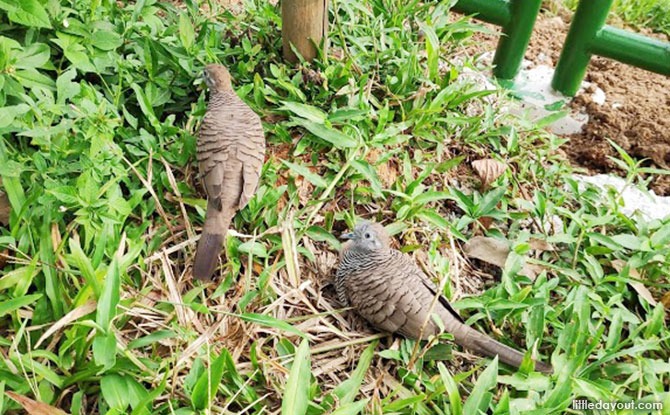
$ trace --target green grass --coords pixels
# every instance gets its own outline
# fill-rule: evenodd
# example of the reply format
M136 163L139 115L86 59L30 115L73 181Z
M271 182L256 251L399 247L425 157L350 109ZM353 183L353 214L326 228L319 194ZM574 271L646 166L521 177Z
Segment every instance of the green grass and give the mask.
M16 392L75 414L193 414L197 413L378 414L570 413L571 399L660 401L670 412L669 336L663 305L651 306L630 283L639 279L657 301L669 288L670 221L648 221L621 213L617 196L579 187L570 177L571 170L555 151L564 141L500 110L506 99L501 93L483 92L458 76L473 63L462 51L478 27L471 21L447 18L449 1L432 4L400 0L332 1L331 49L316 62L292 67L282 63L279 10L263 1L248 2L238 16L215 4L95 1L53 0L47 10L38 0L0 1L0 176L12 208L8 227L0 229L0 247L8 250L10 259L0 272L0 390ZM445 292L474 326L509 344L525 345L558 370L552 378L509 368L440 346L427 350L411 341L376 334L351 312L339 310L329 284L339 244L334 235L353 225L356 217L375 219L388 224L405 251L414 254L437 278L448 278ZM205 109L205 93L197 80L205 62L221 61L231 69L238 93L263 117L269 153L257 195L235 218L218 287L206 288L191 282L190 269L204 204L195 161L196 129ZM463 259L462 244L481 234L509 239L514 249L502 273ZM482 188L469 163L493 156L508 167L490 187ZM632 185L649 173L622 155ZM543 267L535 281L519 274L525 260ZM23 413L15 401L2 396L0 414Z
M670 0L615 0L610 13L618 20L626 24L638 28L648 28L656 32L660 32L670 36ZM573 10L577 7L578 0L562 0L568 7Z

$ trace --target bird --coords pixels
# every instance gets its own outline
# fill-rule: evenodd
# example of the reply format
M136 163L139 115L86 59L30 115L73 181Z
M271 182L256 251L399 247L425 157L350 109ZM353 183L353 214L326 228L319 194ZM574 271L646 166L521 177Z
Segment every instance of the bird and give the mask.
M439 289L415 262L411 256L391 248L391 238L384 226L377 222L363 221L354 227L352 232L340 236L348 241L342 245L334 282L337 298L344 306L350 307L377 329L402 335L407 338L426 340L430 337L439 334L441 330L434 316L439 317L445 331L451 333L458 345L489 357L498 356L500 361L519 368L524 358L523 353L503 344L467 325L444 296L438 293ZM553 373L553 366L535 360L535 370L545 373ZM431 308L437 295L437 300L431 313Z
M200 126L197 144L197 158L200 177L207 195L207 209L201 236L197 246L193 267L193 276L202 281L211 281L213 276L229 225L236 212L244 208L256 192L264 161L265 151L265 139L261 119L234 91L228 69L221 64L209 64L204 68L203 77L209 91L209 98L207 108Z

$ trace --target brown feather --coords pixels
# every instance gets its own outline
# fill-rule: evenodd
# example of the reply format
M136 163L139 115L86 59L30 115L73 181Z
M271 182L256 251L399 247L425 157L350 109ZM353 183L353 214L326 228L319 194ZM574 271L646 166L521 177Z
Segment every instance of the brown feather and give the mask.
M423 272L410 256L390 248L390 238L383 226L369 222L358 225L342 251L336 277L336 289L341 302L350 306L373 325L381 330L401 334L412 339L426 339L440 333L440 325L435 321L438 317L445 330L453 335L456 343L475 352L491 357L498 356L502 362L517 367L522 363L524 354L489 337L464 324L461 318L441 294L435 299L439 289ZM536 370L551 373L552 367L544 363L536 362Z
M205 68L205 80L210 89L210 95L207 109L200 128L197 146L197 156L200 174L208 197L208 206L202 235L198 245L193 267L193 275L198 279L207 281L212 279L230 222L237 211L244 208L257 189L259 179L264 160L265 141L260 117L238 97L232 88L230 75L224 66L213 64Z

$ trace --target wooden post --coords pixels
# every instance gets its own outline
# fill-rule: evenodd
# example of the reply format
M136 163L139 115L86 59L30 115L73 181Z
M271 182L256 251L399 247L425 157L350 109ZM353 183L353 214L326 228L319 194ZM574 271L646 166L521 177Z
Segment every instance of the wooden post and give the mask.
M324 39L324 48L327 40L328 13L327 0L281 0L282 22L282 33L283 55L286 60L293 63L298 62L298 58L293 52L290 45L292 44L305 60L310 61L317 56L317 50L313 44L319 45Z

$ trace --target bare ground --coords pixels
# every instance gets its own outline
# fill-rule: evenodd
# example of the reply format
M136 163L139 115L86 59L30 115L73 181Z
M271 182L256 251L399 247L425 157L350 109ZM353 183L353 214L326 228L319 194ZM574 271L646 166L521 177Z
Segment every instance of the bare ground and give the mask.
M609 138L636 159L645 159L643 166L666 169L670 168L670 77L664 76L600 57L593 57L584 80L594 84L578 94L570 105L577 111L585 111L589 116L589 121L580 133L569 136L570 140L563 148L573 164L584 168L593 173L611 172L619 174L623 173L609 157L617 157L617 151L608 143ZM538 20L525 58L535 64L542 64L555 67L569 28L570 13L559 13L559 16L541 16ZM650 186L658 195L670 195L670 176L659 175L652 179ZM496 36L481 35L481 50L493 50L497 41ZM605 91L606 101L601 105L591 99L594 86ZM668 41L666 36L644 33Z

